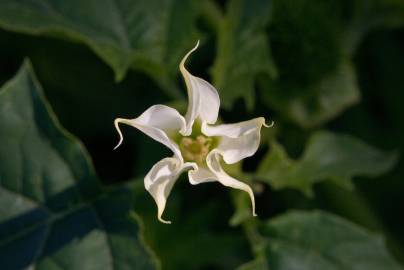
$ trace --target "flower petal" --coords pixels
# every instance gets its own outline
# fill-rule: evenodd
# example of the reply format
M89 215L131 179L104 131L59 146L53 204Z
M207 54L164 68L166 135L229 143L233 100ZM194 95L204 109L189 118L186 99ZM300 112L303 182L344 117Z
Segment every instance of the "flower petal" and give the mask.
M232 164L252 155L257 151L260 141L260 130L263 125L269 127L265 124L265 120L262 116L251 120L232 124L226 124L214 126L210 126L205 123L202 124L202 132L207 136L220 136L220 142L217 148L222 152L224 161L228 164Z
M252 210L253 216L256 216L255 209L255 201L253 192L251 188L246 184L228 175L222 168L220 164L220 155L224 154L217 149L213 149L208 155L206 160L209 168L212 174L214 174L217 181L225 186L233 188L242 190L248 193L250 197L252 206Z
M180 151L178 145L174 142L168 137L167 133L177 132L185 127L185 119L174 109L164 105L153 105L137 118L133 119L128 119L118 118L114 120L115 127L120 136L120 140L118 144L115 148L119 147L123 140L122 133L119 128L119 124L122 123L133 126L152 138L157 141L163 144L172 150L176 157L182 160L182 156Z
M190 54L196 50L199 44L199 40L195 47L185 55L180 64L180 70L184 78L186 84L189 102L187 112L185 116L186 122L186 128L180 132L185 136L191 135L192 130L192 126L196 118L200 118L202 122L206 122L210 124L213 124L217 121L220 104L219 96L217 90L208 82L198 77L194 76L188 72L184 65L186 61Z
M146 189L151 195L155 201L158 209L157 216L159 220L164 223L170 224L171 222L163 219L162 217L166 204L167 199L176 181L182 172L190 168L195 168L195 165L192 163L184 163L180 160L174 157L170 158L165 158L156 163L147 174L144 179L144 184Z
M189 182L193 185L204 183L217 181L217 178L215 174L211 172L208 168L198 167L197 168L193 170L189 170L188 173Z

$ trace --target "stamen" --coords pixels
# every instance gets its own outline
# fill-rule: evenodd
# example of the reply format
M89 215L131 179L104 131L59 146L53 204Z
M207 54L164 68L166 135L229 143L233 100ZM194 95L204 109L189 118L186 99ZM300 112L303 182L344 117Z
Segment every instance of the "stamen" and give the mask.
M186 161L197 162L195 163L201 164L205 161L206 157L209 152L212 140L211 138L207 138L203 135L199 135L194 139L190 137L183 137L180 142L180 148L183 156Z

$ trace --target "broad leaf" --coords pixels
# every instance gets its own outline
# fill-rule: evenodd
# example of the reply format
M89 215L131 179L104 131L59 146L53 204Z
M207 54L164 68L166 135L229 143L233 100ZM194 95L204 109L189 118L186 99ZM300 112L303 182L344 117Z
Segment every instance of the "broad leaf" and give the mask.
M215 86L219 89L223 105L228 108L232 105L237 98L244 98L248 108L252 109L254 102L254 84L257 74L263 73L272 76L276 75L275 67L272 61L269 45L265 30L269 21L270 15L270 1L256 0L252 1L242 0L230 0L227 6L227 13L220 26L218 36L217 55L212 72Z
M357 103L360 99L360 93L357 85L356 74L351 64L346 62L341 64L336 71L331 73L320 80L315 82L311 85L306 87L299 87L295 85L284 85L280 82L272 82L265 78L259 81L264 102L279 111L288 118L296 122L301 126L306 127L310 127L318 125L338 115L347 108Z
M265 258L260 257L250 262L244 264L238 267L237 270L271 270L268 268L268 264Z
M289 270L377 270L383 269L396 270L402 269L390 254L389 254L382 238L352 223L334 215L319 211L310 212L294 211L275 218L263 225L260 231L261 235L266 243L265 247L261 250L259 258L255 261L244 266L240 269L250 270L254 269Z
M268 31L273 55L279 76L275 79L263 75L258 84L264 102L268 107L273 108L283 116L305 128L310 128L324 123L334 118L347 108L357 103L360 97L355 70L351 62L356 49L365 35L371 30L382 27L398 26L404 24L404 5L402 0L350 0L346 1L326 0L314 4L309 0L296 1L290 0L274 0L271 24Z
M330 180L343 187L352 188L351 180L353 176L361 175L362 176L375 177L389 170L395 163L398 156L394 153L385 153L370 146L353 137L346 135L338 135L325 131L315 133L310 139L302 156L299 160L291 160L281 145L274 142L269 152L260 165L257 174L258 179L267 183L276 189L287 188L295 188L311 196L313 184L326 180Z
M0 140L2 144L0 151L0 268L5 269L23 269L27 268L48 269L154 269L154 263L139 238L139 224L130 220L129 215L133 202L131 192L124 187L111 190L104 189L96 178L85 151L80 143L64 130L60 126L45 100L28 61L26 62L17 75L0 90Z
M269 30L271 45L279 76L274 79L264 76L260 77L258 85L265 104L277 110L282 116L286 117L304 127L310 127L318 125L336 116L347 107L359 101L359 93L356 81L356 74L351 65L349 56L345 53L342 32L345 26L344 8L340 1L322 1L313 5L312 1L273 0L273 17Z
M132 1L122 0L91 0L87 1L75 0L68 1L46 0L5 0L0 2L0 26L8 30L37 35L51 35L84 43L97 53L102 59L112 67L118 80L123 78L128 68L132 66L147 72L159 82L167 86L168 78L167 69L176 74L179 61L186 51L190 49L196 42L194 23L194 10L189 0L167 0L163 1L153 0L146 1L136 0Z
M395 28L404 25L404 1L400 0L346 0L344 4L346 5L346 9L352 13L344 36L345 49L350 53L354 53L363 37L372 30L377 30L381 28Z

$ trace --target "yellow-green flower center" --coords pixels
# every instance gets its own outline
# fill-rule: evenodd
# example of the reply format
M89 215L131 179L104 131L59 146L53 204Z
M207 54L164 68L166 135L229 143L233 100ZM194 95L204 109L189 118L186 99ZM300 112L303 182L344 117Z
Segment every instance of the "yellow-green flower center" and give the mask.
M206 158L212 144L212 138L208 138L202 135L198 135L196 138L188 137L182 137L179 145L184 159L187 161L195 162L199 164L202 164Z

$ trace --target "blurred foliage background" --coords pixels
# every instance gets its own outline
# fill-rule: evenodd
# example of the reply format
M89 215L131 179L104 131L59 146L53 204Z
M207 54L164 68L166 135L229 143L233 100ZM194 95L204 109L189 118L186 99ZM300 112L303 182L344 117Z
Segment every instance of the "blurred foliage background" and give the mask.
M130 206L110 203L112 211L128 208L122 218L132 219L135 210L137 222L144 223L142 236L163 269L234 269L242 265L241 269L403 269L398 265L404 263L404 160L401 154L404 144L404 88L404 1L400 0L271 0L194 1L190 0L127 0L79 1L1 0L0 8L0 85L12 79L28 58L32 66L20 71L35 75L47 101L64 128L84 143L100 181L108 187L127 185L134 199ZM276 122L274 128L262 130L262 145L257 154L233 170L234 175L255 187L259 219L251 219L245 195L227 189L217 183L191 186L184 175L179 179L168 201L165 215L174 222L168 226L157 222L155 203L143 188L143 178L153 164L171 152L133 128L124 128L126 142L117 151L112 150L118 139L112 123L116 117L134 118L151 105L167 104L184 113L187 102L185 87L178 70L179 60L199 39L202 43L187 65L194 75L207 79L218 89L222 104L220 114L223 121L229 123L261 116ZM17 269L34 265L53 270L45 259L52 256L52 250L27 259L24 265L15 264L31 246L17 241L20 231L9 233L10 221L20 216L0 205L0 252L1 269ZM0 180L1 188L28 196L29 191L14 187L9 177L10 153L17 151L7 145L13 134L7 127L25 129L12 125L6 109L1 109L0 136L2 140ZM112 239L114 265L108 268L104 265L97 269L146 269L137 264L140 254L135 252L134 262L118 254L130 244L120 242L115 249ZM57 251L74 262L75 257L61 246ZM5 206L14 203L1 191L0 200ZM0 106L9 104L3 86ZM73 226L72 241L63 242L68 246L84 234L75 235ZM34 114L39 127L47 117ZM63 262L60 269L73 269L73 264ZM374 234L383 235L387 248ZM32 222L22 218L22 228ZM9 256L10 244L17 253ZM37 135L46 137L48 133L40 130ZM28 174L26 181L35 184ZM28 147L26 151L41 151ZM88 256L98 256L89 250ZM120 230L119 223L112 233ZM40 202L48 206L48 199Z

